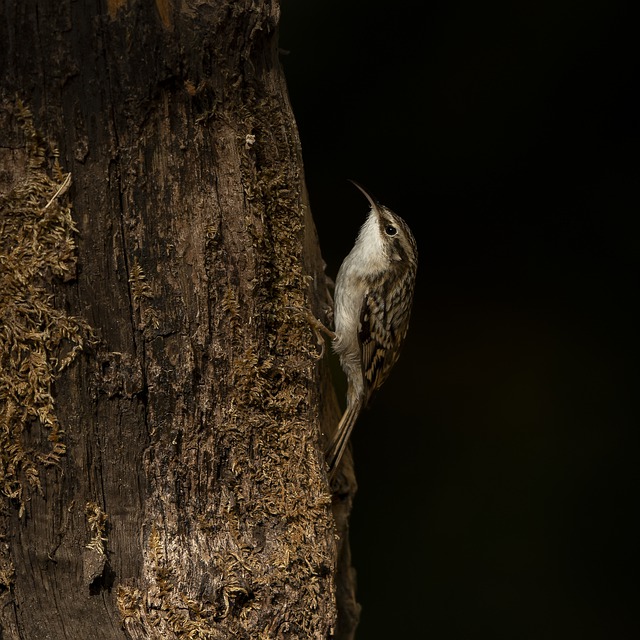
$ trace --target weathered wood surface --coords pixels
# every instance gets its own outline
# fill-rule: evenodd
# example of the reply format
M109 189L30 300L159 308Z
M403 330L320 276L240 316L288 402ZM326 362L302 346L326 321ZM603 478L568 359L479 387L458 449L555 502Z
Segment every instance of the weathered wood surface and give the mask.
M336 608L342 611L336 637L351 638L358 614L345 531L354 481L343 478L333 508L324 470L322 432L336 422L337 409L327 370L317 363L315 337L298 309L326 307L323 266L304 188L300 146L277 53L278 4L270 1L47 2L2 0L0 67L4 76L0 90L0 178L3 269L1 426L3 503L0 522L0 632L1 638L328 638L335 628Z

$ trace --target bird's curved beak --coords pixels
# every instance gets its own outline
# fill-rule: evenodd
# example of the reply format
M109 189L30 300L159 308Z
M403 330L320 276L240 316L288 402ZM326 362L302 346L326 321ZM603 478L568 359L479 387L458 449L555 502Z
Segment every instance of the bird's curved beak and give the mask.
M360 184L353 180L349 179L350 182L363 193L371 205L372 210L379 216L380 214L380 205Z

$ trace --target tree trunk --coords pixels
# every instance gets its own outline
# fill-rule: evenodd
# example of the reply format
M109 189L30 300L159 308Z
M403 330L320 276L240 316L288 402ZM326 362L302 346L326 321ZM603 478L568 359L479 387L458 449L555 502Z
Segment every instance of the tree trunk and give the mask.
M321 314L328 301L319 248L304 188L300 146L277 52L278 4L269 0L155 0L62 1L2 0L0 64L5 76L0 91L0 486L0 637L9 639L238 638L352 638L358 614L345 531L355 482L349 468L332 500L325 473L322 436L337 422L337 406L326 367L317 361L318 346L302 310Z

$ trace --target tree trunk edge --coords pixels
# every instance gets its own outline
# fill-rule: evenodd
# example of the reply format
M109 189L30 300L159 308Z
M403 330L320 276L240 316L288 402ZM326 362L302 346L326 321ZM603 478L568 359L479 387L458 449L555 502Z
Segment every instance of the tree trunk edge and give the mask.
M123 255L128 262L126 282L123 291L130 296L132 332L129 338L122 332L122 340L131 340L131 346L121 351L119 346L112 341L106 353L101 353L100 349L88 356L92 362L85 360L86 356L81 356L82 361L69 368L65 374L64 387L70 382L78 382L97 365L109 368L109 378L103 376L100 389L91 391L100 395L95 406L111 406L105 410L110 416L101 418L103 426L95 427L104 448L112 446L119 436L117 431L110 438L105 434L110 422L119 413L132 420L142 420L152 426L156 424L152 419L162 407L157 397L148 404L146 397L149 378L144 364L139 366L135 359L146 351L144 358L162 362L166 354L154 351L161 340L163 349L171 348L173 338L168 334L162 337L162 322L166 322L162 309L156 310L155 302L168 292L167 282L162 282L154 271L155 257L146 255L142 249L147 238L145 229L139 223L145 218L134 219L132 213L127 213L126 208L133 212L144 211L135 189L146 188L140 177L126 171L137 171L134 154L129 151L135 149L135 131L126 135L126 126L120 125L119 140L124 141L129 134L132 138L129 147L123 146L120 150L121 156L117 161L117 172L124 177L114 183L125 189L119 194L125 208L120 211L121 228L114 230L114 247L120 241ZM220 152L226 144L228 149L235 147L235 137L243 133L246 156L252 158L247 166L242 168L247 183L257 187L260 177L262 186L251 193L243 192L242 199L249 202L249 212L264 203L268 213L269 202L276 204L266 219L269 224L273 223L272 215L281 215L277 212L303 208L303 222L300 228L303 235L302 257L305 275L311 275L316 291L311 294L314 306L322 306L324 293L324 278L322 262L317 245L317 238L303 181L300 143L284 82L284 76L277 57L277 36L265 37L265 45L257 45L253 39L254 50L247 56L255 59L263 56L271 75L270 82L280 90L280 107L284 112L281 120L274 116L274 109L279 108L276 98L270 106L263 102L258 110L265 109L254 119L249 112L247 122L252 122L256 131L251 133L252 127L237 126L245 116L230 121L226 139L217 141L216 152ZM132 638L155 637L170 637L166 635L155 635L150 621L145 617L149 612L149 601L153 606L168 607L167 614L182 616L176 604L169 607L167 597L162 595L162 589L175 589L181 578L176 578L172 584L162 582L163 557L158 549L168 543L170 536L162 536L162 527L154 529L153 520L142 512L137 516L143 520L143 532L131 539L132 549L138 545L145 558L142 572L134 582L127 580L116 582L114 592L109 595L110 588L104 569L109 566L109 561L105 562L98 548L103 546L99 521L106 519L105 532L112 537L106 544L107 552L113 556L136 527L124 528L113 508L113 497L106 498L97 491L91 480L83 491L80 499L60 505L60 512L74 508L66 525L61 518L55 523L62 545L57 552L57 562L65 561L76 562L70 555L71 550L80 548L84 550L80 564L85 587L97 581L98 592L105 598L105 606L118 605L118 618L122 620L127 635ZM339 557L335 566L337 574L335 585L339 618L333 638L341 640L354 637L358 608L355 599L355 576L350 567L350 554L348 546L348 516L351 506L352 495L355 490L355 481L348 480L346 487L340 489L341 495L333 498L333 512L338 539ZM23 521L10 513L0 514L0 603L2 607L0 614L0 635L4 637L38 639L38 635L24 629L25 619L16 616L13 600L15 579L15 562L12 563L11 544L16 538L16 529L24 531ZM86 137L83 130L88 120L85 114L62 133L59 137L65 171L72 170L79 180L71 191L72 200L80 199L85 203L90 196L81 194L89 180L86 168L99 147L91 136ZM316 403L315 411L320 421L320 430L326 432L334 428L337 420L335 398L330 384L327 380L328 370L321 364L316 375L316 389L311 393ZM266 2L261 5L246 2L246 17L251 17L250 24L247 28L252 35L248 40L261 30L273 33L277 4ZM33 111L37 114L38 126L55 138L58 125L66 123L68 115L59 118L50 114L55 113L56 92L49 90L49 105L45 108L41 102ZM273 141L280 156L297 157L297 170L269 173L269 157L260 158L260 146ZM155 442L153 433L139 435L141 439L137 446L155 450L155 456L184 455L171 446L173 433L170 429ZM56 283L53 290L57 302L74 308L81 297L75 290L77 286L70 278L68 283ZM124 20L138 10L130 2L109 3L110 21ZM165 29L172 32L178 28L170 3L157 3L160 19ZM41 514L32 520L33 532L37 531L38 519L46 514L45 501L35 495L29 509L35 514ZM103 472L108 460L99 460L98 442L89 446L91 454L86 461L99 466L95 472L97 477ZM236 590L232 578L231 582L227 582L227 597L231 596L231 608L242 605L242 589ZM295 255L298 250L292 245L286 248L283 243L273 254L274 258L286 265L288 253ZM53 490L59 479L55 471L50 469L43 476L45 494ZM183 637L198 630L192 625L185 625L171 629L172 637ZM214 291L216 304L225 303L229 309L243 301L223 298L222 289ZM276 241L283 237L277 233L286 230L288 224L286 217L270 228ZM220 441L214 446L196 432L192 439L205 452L209 446L214 452ZM87 222L79 220L80 232L78 241L87 243ZM67 430L71 440L80 436L81 425L68 425ZM284 135L276 140L270 127L273 122L280 122ZM286 191L290 186L290 180L297 180L297 193L288 205L290 196ZM72 389L63 389L59 404L63 406L73 395ZM298 329L293 341L308 340L310 333L304 329ZM63 460L68 481L73 477L73 470L68 466L71 462L71 455ZM217 228L211 228L212 246L219 240L220 223ZM154 606L154 599L157 595L150 594L144 587L153 584L160 597ZM204 97L202 103L202 117L218 122L215 115L207 115ZM155 505L146 506L156 514L161 513L162 501L156 501ZM276 637L303 637L286 631L283 626ZM199 615L196 605L186 605L191 617ZM147 470L153 470L156 477L162 468L156 461ZM246 379L247 389L256 379L252 372ZM113 179L114 162L112 158L107 176ZM144 621L140 626L136 611L145 613ZM155 185L150 185L152 193L145 196L153 203ZM91 247L85 247L83 262L88 264L87 257ZM185 557L186 547L173 560ZM50 26L53 31L59 26L54 19ZM88 153L83 151L85 137L88 142ZM251 349L245 349L245 356L251 358ZM201 85L194 85L191 90L201 91ZM96 549L86 550L86 546L93 543ZM122 567L115 567L116 573L122 575ZM188 477L175 476L183 483ZM188 3L191 8L204 3ZM211 261L205 268L216 268ZM224 218L216 218L217 223L225 222ZM241 164L247 162L241 152ZM56 633L55 626L50 629L52 634ZM251 204L252 196L258 204ZM134 575L138 571L132 567L131 571ZM317 479L319 473L317 468L314 472ZM185 83L186 91L190 91L189 85ZM64 113L65 108L61 106L60 113ZM255 144L255 133L258 139L256 148ZM64 6L58 17L64 14ZM117 634L109 637L122 638ZM202 97L209 92L204 89ZM285 176L284 185L280 179ZM333 538L334 532L327 533ZM117 28L117 24L107 28ZM167 429L172 424L167 421ZM125 87L127 78L122 81ZM270 373L265 368L265 375ZM179 316L172 317L177 321Z

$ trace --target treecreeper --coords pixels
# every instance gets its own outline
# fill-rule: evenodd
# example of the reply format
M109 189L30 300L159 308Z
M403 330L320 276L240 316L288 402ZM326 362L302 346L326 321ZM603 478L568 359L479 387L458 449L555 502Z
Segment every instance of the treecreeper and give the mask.
M371 209L358 235L354 246L341 265L336 280L334 298L334 331L319 327L330 337L347 379L347 398L346 409L326 450L326 458L331 478L335 475L358 417L375 392L384 383L397 360L409 326L417 268L417 243L407 223L398 215L377 201L360 185L352 181L370 202Z

